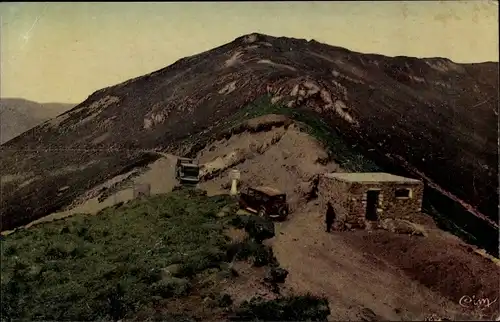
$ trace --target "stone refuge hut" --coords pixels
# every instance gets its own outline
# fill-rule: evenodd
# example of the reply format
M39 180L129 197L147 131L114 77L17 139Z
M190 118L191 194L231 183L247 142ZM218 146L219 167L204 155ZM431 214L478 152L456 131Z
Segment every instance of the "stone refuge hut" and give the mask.
M387 218L395 219L410 216L421 211L424 185L422 181L394 175L387 173L328 173L320 176L318 188L318 195L322 211L326 212L328 202L330 202L336 214L335 222L349 225L356 228L365 228L368 222L375 222Z

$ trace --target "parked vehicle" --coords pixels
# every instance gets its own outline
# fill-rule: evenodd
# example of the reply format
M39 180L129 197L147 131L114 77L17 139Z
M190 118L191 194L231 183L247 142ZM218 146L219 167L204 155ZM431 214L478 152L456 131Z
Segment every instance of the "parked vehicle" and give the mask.
M178 158L176 165L176 179L182 184L197 184L199 181L199 177L200 167L197 161L193 159L189 158Z
M286 198L286 194L274 188L268 187L247 188L246 191L240 193L239 200L240 208L256 213L260 216L275 220L285 220L289 213L289 209Z

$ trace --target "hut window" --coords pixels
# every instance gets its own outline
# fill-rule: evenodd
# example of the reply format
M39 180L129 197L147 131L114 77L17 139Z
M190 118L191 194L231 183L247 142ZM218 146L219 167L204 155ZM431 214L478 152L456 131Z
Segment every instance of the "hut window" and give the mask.
M411 198L411 189L405 188L400 188L395 190L395 196L396 198L405 199Z

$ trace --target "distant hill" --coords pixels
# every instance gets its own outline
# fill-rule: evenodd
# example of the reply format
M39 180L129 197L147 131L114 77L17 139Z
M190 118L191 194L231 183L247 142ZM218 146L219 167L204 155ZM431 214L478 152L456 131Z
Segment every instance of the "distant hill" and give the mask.
M37 125L66 111L75 106L77 104L51 103L40 103L18 98L5 98L0 100L0 144L2 144Z
M498 220L498 176L497 129L499 84L497 62L461 64L442 58L389 57L375 54L364 54L314 41L249 33L229 43L197 55L184 58L165 68L95 92L73 109L24 133L1 146L0 173L23 179L5 183L1 193L2 229L10 229L39 218L70 204L75 198L101 183L136 166L151 162L157 158L150 151L158 150L176 155L194 155L210 143L242 108L264 97L283 107L273 113L306 114L316 119L317 123L340 135L350 149L355 149L374 162L384 171L421 178L429 189L427 195L435 207L461 221L464 209L475 217L491 223ZM350 167L344 151L332 149L331 157L338 160L341 167L353 171L371 171L362 167ZM492 242L497 243L499 237L488 233ZM462 226L473 226L462 222Z

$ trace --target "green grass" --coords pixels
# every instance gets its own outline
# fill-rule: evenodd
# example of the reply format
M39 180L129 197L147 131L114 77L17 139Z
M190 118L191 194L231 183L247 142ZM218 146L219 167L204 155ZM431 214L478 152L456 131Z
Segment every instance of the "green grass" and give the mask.
M97 216L77 215L66 220L59 221L20 231L6 237L2 242L2 262L1 279L2 295L1 314L4 319L41 320L113 320L133 316L135 312L147 309L156 299L189 294L192 276L209 268L218 267L225 259L227 240L223 233L223 223L214 215L231 200L226 196L208 197L196 193L181 190L165 195L128 203L117 209L107 208ZM175 277L165 277L161 270L173 264L178 264Z
M308 294L306 295L298 296L282 297L275 300L266 301L260 298L256 297L249 301L245 301L234 313L230 318L231 321L326 321L330 311L327 299Z

